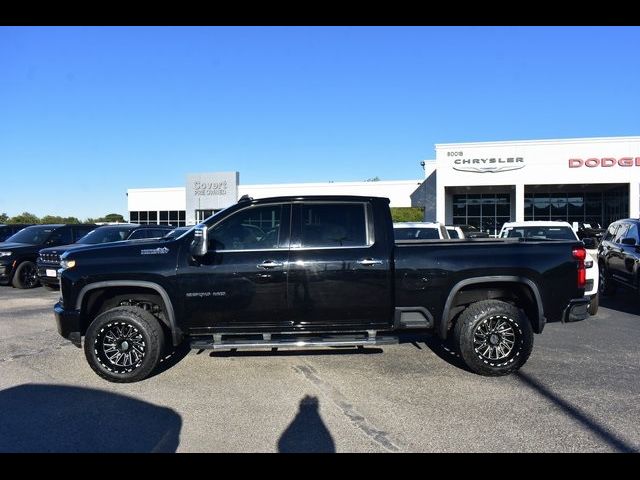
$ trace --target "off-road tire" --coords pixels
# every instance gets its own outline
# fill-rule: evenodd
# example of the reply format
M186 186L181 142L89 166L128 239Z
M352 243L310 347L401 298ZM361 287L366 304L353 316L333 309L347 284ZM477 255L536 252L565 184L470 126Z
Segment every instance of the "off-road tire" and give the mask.
M486 376L500 376L507 375L517 370L525 364L531 353L533 346L533 332L529 320L521 310L511 304L497 300L484 300L469 305L460 315L454 327L453 338L456 349L462 359L469 369L476 373Z
M111 382L120 383L128 383L140 381L148 377L157 366L164 351L165 337L158 320L149 312L137 307L123 306L110 309L98 315L88 328L85 337L84 349L86 358L92 369L101 377ZM118 354L125 355L123 360Z

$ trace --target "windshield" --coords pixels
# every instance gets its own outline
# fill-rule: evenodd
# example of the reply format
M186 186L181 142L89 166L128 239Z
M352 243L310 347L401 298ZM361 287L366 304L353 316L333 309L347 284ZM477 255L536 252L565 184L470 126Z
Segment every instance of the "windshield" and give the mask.
M127 239L132 229L131 227L124 228L122 227L101 227L93 230L76 242L79 244L93 244L110 243Z
M508 227L506 237L511 238L541 239L558 240L576 240L576 237L572 229L568 227Z
M468 225L460 225L459 228L464 232L473 231L477 231L477 230L474 226Z
M6 242L24 243L26 244L37 245L44 244L51 234L55 229L55 227L47 226L35 226L33 227L28 227L15 234L7 239Z
M395 240L404 240L427 239L440 239L440 237L438 229L434 227L423 227L419 228L400 228L394 229Z

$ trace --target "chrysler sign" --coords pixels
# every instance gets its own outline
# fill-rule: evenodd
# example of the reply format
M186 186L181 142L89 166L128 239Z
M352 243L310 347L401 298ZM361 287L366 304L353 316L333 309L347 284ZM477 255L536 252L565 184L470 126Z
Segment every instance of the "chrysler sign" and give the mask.
M464 171L478 173L494 173L521 169L525 167L525 161L523 157L489 157L485 158L458 158L454 160L453 170Z

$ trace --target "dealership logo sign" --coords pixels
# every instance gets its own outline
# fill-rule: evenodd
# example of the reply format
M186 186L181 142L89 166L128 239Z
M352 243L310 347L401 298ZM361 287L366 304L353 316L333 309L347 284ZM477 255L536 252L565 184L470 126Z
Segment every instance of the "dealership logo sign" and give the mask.
M461 158L455 159L453 168L454 170L478 173L496 173L521 169L525 167L525 161L523 157L491 157L489 158L471 158L467 159Z
M632 166L640 167L640 157L623 157L618 159L609 157L604 158L588 158L584 160L579 158L572 158L568 160L568 164L569 168L579 168L584 166L589 168L602 167L612 167L616 166L625 167L634 167Z

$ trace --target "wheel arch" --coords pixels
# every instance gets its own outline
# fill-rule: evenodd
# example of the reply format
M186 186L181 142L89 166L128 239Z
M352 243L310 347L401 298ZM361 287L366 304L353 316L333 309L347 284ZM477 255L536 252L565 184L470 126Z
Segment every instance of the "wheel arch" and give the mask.
M456 300L461 293L471 291L479 291L481 286L502 288L506 291L514 292L514 288L528 293L529 298L525 299L524 309L535 333L541 333L546 322L542 300L538 286L529 278L517 276L481 276L462 280L455 284L447 297L437 329L437 333L441 339L446 339L450 324L455 314ZM485 299L498 298L496 297L489 297L485 298L479 297L476 301Z
M76 309L84 314L88 313L87 304L93 295L104 293L123 294L128 288L136 291L136 293L146 292L154 294L161 299L166 317L166 319L160 318L159 320L170 330L173 344L175 346L179 345L182 340L182 333L176 322L174 307L168 294L164 288L157 283L148 281L128 280L113 280L109 281L96 282L86 285L81 289L76 301ZM88 325L88 317L85 326Z

